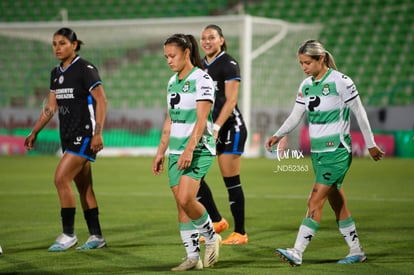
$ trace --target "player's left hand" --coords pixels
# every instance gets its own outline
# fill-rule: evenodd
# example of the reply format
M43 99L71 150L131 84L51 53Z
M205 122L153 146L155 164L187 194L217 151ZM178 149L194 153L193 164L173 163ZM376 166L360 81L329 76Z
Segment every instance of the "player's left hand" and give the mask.
M94 135L92 138L91 145L90 147L93 152L96 153L100 151L104 148L103 142L103 138L102 135Z
M193 156L192 152L190 152L186 150L184 150L184 151L179 158L177 164L177 169L179 170L183 170L189 167L190 167L192 160Z
M376 161L381 160L381 159L384 155L385 154L378 146L374 146L376 147L368 148L369 153L374 161Z

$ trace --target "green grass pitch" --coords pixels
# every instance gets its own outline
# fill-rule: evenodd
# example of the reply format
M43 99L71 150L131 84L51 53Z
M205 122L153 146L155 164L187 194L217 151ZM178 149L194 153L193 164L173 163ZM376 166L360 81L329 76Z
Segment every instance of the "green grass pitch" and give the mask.
M95 191L98 199L102 229L108 244L106 248L93 251L78 251L74 249L61 253L51 253L46 250L61 231L59 202L53 182L54 170L59 159L52 156L33 156L19 157L1 156L0 161L0 243L4 252L0 259L0 274L167 274L172 266L177 265L185 255L179 236L175 204L168 186L166 170L161 176L153 176L151 172L151 158L139 157L99 158L93 165ZM414 269L414 159L386 158L377 163L367 158L355 158L344 184L349 206L356 222L360 239L368 256L367 263L348 265L339 265L335 262L347 254L347 247L337 228L334 216L327 203L325 207L320 229L304 254L302 266L292 268L275 256L273 249L291 247L295 240L298 227L305 214L307 198L313 182L312 168L308 157L295 160L243 159L241 176L246 199L246 228L249 235L249 244L241 246L222 246L219 261L214 268L200 271L207 274L412 274ZM216 161L207 178L223 216L227 218L233 228L233 223L227 200L227 196ZM78 196L75 229L80 243L84 242L88 236ZM222 233L225 238L232 230Z

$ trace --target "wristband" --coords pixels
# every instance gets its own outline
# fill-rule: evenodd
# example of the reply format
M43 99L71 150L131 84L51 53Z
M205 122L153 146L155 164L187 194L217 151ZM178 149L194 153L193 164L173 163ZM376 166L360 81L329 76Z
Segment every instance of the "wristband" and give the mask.
M221 127L222 126L220 126L217 124L213 124L213 130L219 132L219 131Z

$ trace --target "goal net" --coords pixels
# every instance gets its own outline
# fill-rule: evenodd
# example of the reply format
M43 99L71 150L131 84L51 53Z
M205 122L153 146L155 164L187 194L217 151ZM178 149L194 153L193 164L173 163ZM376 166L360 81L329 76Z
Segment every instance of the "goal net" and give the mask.
M247 149L255 154L260 154L264 137L274 132L289 112L294 102L297 88L304 75L298 63L296 53L298 47L304 40L319 37L322 26L318 24L295 24L280 20L242 15L227 16L172 18L133 20L116 20L22 23L0 23L0 37L4 42L2 50L9 54L2 56L4 69L0 76L0 96L2 107L0 111L0 131L16 135L29 133L31 125L27 122L34 121L48 92L50 69L59 62L52 55L51 43L53 32L62 27L71 27L77 34L78 38L84 42L80 55L98 66L108 100L108 112L104 135L106 147L102 154L126 154L130 155L151 154L158 143L166 108L166 83L172 74L163 57L163 42L170 35L176 33L192 34L198 39L203 28L209 24L217 24L222 28L227 41L228 50L240 63L242 78L239 104L248 126L249 138ZM52 122L50 132L57 131L57 124ZM59 141L57 133L54 141Z

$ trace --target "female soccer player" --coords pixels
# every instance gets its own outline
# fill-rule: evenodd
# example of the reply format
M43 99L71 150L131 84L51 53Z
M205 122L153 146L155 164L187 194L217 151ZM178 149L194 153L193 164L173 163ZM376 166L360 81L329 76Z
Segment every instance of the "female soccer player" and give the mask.
M164 55L172 71L176 72L169 80L167 88L167 102L168 108L160 142L157 152L152 164L153 175L159 175L162 171L166 151L169 146L169 164L168 169L169 183L177 204L180 233L187 255L183 262L171 270L180 271L210 267L218 261L221 238L214 230L210 217L203 205L197 200L196 195L199 188L200 180L207 172L211 166L216 152L213 134L212 107L214 100L214 85L210 76L200 69L202 65L197 43L192 35L174 34L164 42ZM206 245L204 263L200 259L200 251L198 237L200 233L205 239Z
M232 245L245 244L249 241L245 229L245 200L240 178L240 164L247 136L247 130L242 115L237 106L238 93L240 82L240 70L237 61L226 52L226 42L221 28L216 25L207 25L201 33L201 47L205 54L204 60L205 70L214 79L216 90L216 101L214 105L213 119L214 123L214 134L216 138L216 146L219 165L223 179L227 189L230 206L234 221L234 232L229 235L222 243ZM218 211L207 183L202 179L198 195L200 202L202 202L213 219L216 231L219 232L226 230L229 226L226 220L222 218Z
M311 144L311 155L315 176L315 181L308 202L307 213L300 226L294 247L286 249L277 249L276 253L284 260L294 267L302 264L302 255L318 229L320 224L324 204L327 199L335 214L340 233L344 236L350 250L348 255L337 263L344 264L363 262L367 259L360 243L356 229L355 223L348 208L342 185L343 180L350 166L352 158L350 128L350 109L355 114L370 154L375 161L381 160L384 153L375 143L368 119L364 108L358 95L358 90L351 79L337 70L332 56L318 40L308 40L298 49L298 58L304 72L309 76L300 85L294 107L290 115L275 134L267 140L265 145L268 151L284 136L290 132L297 126L306 111L309 124L309 132Z
M75 182L80 198L90 236L85 244L76 248L81 250L88 249L95 249L107 246L101 231L98 215L98 207L92 184L91 161L95 161L97 152L103 149L103 141L102 134L106 113L106 96L96 67L75 53L80 50L82 41L77 39L76 33L68 28L61 28L53 34L53 50L57 58L62 62L51 70L50 93L46 104L32 131L25 140L25 146L29 151L33 148L37 135L58 111L59 118L61 143L63 154L55 172L54 180L60 200L63 231L57 238L54 244L49 247L49 251L64 251L77 244L77 238L74 233L75 203L75 196L71 184Z

